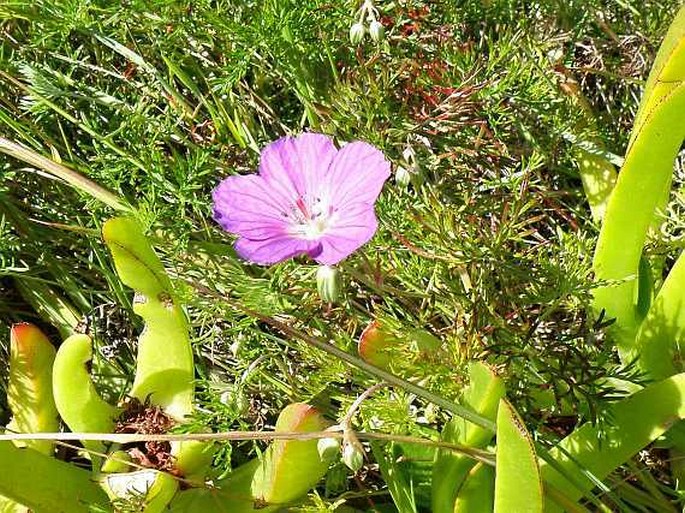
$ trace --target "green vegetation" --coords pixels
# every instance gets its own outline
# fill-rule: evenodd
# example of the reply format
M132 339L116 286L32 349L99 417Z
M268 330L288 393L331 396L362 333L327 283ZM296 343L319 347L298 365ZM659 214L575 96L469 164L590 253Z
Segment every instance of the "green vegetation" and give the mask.
M682 185L684 10L666 37L680 2L579 0L540 2L496 0L466 2L270 0L111 2L0 1L0 363L0 425L27 432L39 416L28 404L25 425L8 424L16 405L16 364L10 372L10 329L19 321L39 325L55 346L77 332L58 352L52 386L63 422L76 432L140 421L117 416L132 405L156 407L174 421L157 432L314 431L326 429L343 442L328 466L316 457L315 441L233 441L172 443L171 455L188 472L153 474L154 494L114 499L115 511L223 511L286 507L299 511L510 511L524 502L533 511L679 511L683 508L682 423L668 429L683 413L680 348L683 205ZM380 225L374 239L337 266L335 291L317 285L318 264L303 256L267 268L248 264L235 255L232 238L212 218L212 191L224 177L255 172L262 147L282 136L307 130L325 133L340 143L364 139L384 151L394 170L375 206ZM39 510L52 500L70 500L70 488L48 487L33 495L19 477L35 464L47 477L68 474L72 488L107 511L105 496L80 466L99 473L104 454L121 475L143 470L111 456L117 444L83 438L90 457L58 444L24 462L11 442L0 441L0 474L14 473L15 481L0 481L0 494ZM90 418L72 399L76 390L100 412ZM308 475L272 477L291 464ZM511 476L534 483L524 497ZM364 432L392 435L394 440L366 440ZM39 402L52 408L50 391ZM218 486L203 488L205 476Z

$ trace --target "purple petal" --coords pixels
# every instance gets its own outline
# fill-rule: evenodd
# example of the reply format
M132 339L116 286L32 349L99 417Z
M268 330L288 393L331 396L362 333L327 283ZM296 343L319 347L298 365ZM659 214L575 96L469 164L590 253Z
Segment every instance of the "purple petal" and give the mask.
M267 146L262 152L258 175L228 177L213 192L215 220L226 230L239 236L235 244L236 251L243 259L260 264L273 264L301 254L307 254L321 264L335 265L371 239L377 228L374 203L385 181L390 176L390 166L381 152L369 144L361 142L350 143L338 152L329 137L322 134L306 133L296 137L284 137ZM317 226L325 227L325 235L315 240L308 238L318 230Z
M372 238L377 228L378 224L373 207L373 205L355 204L337 211L336 220L329 228L329 232L320 239L321 245L321 252L314 258L319 264L332 265L336 264L348 256Z
M285 235L262 240L253 240L242 238L237 240L234 247L239 256L246 260L257 264L268 265L283 261L298 255L306 253L317 255L320 251L320 243L317 241L298 239Z
M296 137L284 137L270 144L262 150L259 171L260 175L268 181L271 186L284 196L293 200L299 198L312 197L317 195L325 181L328 170L337 152L330 138L322 134L304 133Z
M390 165L381 151L368 143L357 141L348 144L338 151L332 163L327 179L331 204L338 206L342 206L347 203L360 203L373 204L376 200L384 183L390 175Z
M276 191L269 187L263 178L256 175L234 176L224 179L213 192L214 208L214 219L227 231L253 239L263 239L284 234L287 228L287 220L284 214L290 213L291 207L289 201Z

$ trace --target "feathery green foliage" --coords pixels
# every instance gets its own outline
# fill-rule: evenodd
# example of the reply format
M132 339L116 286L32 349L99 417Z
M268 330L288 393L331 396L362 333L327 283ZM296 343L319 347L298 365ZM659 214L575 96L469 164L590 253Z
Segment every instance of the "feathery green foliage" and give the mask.
M94 338L93 380L108 400L128 390L134 371L134 342L143 326L98 237L115 204L125 206L152 238L180 302L186 306L194 357L198 405L184 429L191 431L269 428L287 403L306 400L332 420L342 418L357 396L376 382L373 377L312 347L253 313L282 321L295 330L353 353L362 330L374 320L395 336L389 371L451 401L461 400L471 359L487 362L505 383L508 399L541 444L553 444L581 421L595 422L599 433L612 426L611 403L628 392L625 382L644 384L646 378L616 354L609 320L589 318L593 284L592 255L599 231L586 202L576 164L580 148L600 148L603 156L624 155L642 88L658 48L679 2L579 0L544 2L493 0L468 2L376 1L378 19L385 25L385 39L352 44L347 37L361 2L242 0L108 3L77 1L19 1L0 4L0 136L76 173L105 192L97 200L34 162L0 154L0 345L13 321L38 322L52 335L80 319ZM341 265L343 299L331 306L322 303L316 291L316 266L303 258L268 268L246 265L233 252L231 239L211 219L211 192L222 177L256 170L260 148L277 137L307 129L328 133L340 142L363 138L383 149L393 164L411 172L407 187L389 181L376 208L381 226L373 241ZM450 414L399 388L386 388L365 400L359 428L437 439ZM336 463L309 505L333 511L340 500L360 509L392 503L391 494L375 473L365 472L354 478ZM682 173L676 173L674 201L659 219L665 228L648 232L645 251L657 287L682 246ZM377 443L404 475L417 476L413 503L418 511L429 509L427 455ZM265 447L257 442L223 444L214 459L218 474L231 472ZM653 488L614 490L611 504L628 511ZM671 501L674 485L662 467L637 461L637 469L652 476ZM422 351L410 334L419 328L440 342L434 351ZM489 470L474 470L464 484L490 481ZM569 89L581 94L587 106L580 110ZM7 409L0 392L0 416Z

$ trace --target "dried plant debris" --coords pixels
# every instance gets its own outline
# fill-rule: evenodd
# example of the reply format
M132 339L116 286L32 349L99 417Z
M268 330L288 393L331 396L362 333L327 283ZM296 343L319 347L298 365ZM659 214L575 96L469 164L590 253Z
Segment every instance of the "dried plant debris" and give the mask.
M148 401L142 402L134 398L129 398L125 406L125 410L116 422L115 433L134 434L165 434L175 425L175 421L165 414L160 407L152 405ZM122 449L128 452L134 462L142 466L176 474L174 459L171 453L171 446L169 442L151 441L137 442L124 445Z

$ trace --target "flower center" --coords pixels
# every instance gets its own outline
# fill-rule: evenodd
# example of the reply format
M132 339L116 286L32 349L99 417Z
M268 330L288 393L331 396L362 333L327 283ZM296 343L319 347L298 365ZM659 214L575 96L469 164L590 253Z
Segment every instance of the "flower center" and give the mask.
M285 212L283 214L290 222L290 230L292 234L309 240L314 240L319 238L327 232L334 209L326 204L320 197L314 197L310 200L306 197L298 197L289 213Z

